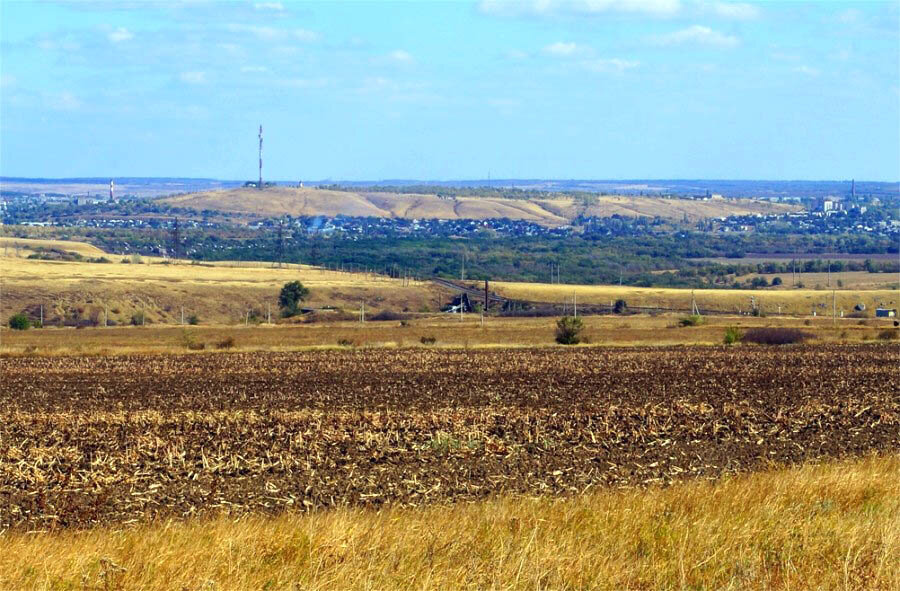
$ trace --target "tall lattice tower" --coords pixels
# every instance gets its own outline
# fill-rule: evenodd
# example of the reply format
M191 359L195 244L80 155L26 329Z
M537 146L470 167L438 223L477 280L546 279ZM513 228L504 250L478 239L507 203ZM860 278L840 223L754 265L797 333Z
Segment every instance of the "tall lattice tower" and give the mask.
M262 125L259 126L259 174L258 189L263 189L262 168L262 159L263 137L263 133Z

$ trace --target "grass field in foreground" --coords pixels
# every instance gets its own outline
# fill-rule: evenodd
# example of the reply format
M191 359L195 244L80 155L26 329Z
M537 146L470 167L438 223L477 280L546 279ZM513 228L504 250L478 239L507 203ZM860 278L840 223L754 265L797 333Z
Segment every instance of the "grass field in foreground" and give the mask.
M346 509L280 516L166 522L128 528L29 534L0 533L0 587L7 589L352 589L882 589L900 589L900 456L893 455L752 474L716 482L690 482L647 490L594 491L564 499L507 497L469 504L440 505L419 509L392 508L379 511Z

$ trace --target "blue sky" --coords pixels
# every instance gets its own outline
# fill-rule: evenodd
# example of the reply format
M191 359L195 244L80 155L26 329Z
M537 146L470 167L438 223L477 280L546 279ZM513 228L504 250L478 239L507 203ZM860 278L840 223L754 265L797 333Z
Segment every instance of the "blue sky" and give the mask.
M7 176L179 176L250 179L256 176L256 130L261 122L265 131L265 176L281 180L519 178L900 179L900 2L730 3L708 0L558 0L421 3L161 2L2 2L0 6L0 174Z

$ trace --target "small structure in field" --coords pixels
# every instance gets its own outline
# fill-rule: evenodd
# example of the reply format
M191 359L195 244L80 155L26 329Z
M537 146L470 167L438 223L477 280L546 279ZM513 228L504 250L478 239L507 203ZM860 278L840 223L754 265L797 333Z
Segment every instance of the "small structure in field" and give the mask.
M881 308L877 308L875 312L875 316L885 318L895 317L897 314L897 309Z

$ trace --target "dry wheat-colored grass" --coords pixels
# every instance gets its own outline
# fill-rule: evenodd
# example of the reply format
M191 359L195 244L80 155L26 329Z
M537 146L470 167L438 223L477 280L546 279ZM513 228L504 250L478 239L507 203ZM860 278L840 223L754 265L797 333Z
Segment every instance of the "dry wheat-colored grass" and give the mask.
M344 509L278 516L154 523L123 529L0 535L0 588L9 589L455 589L900 589L900 456L892 455L752 474L716 482L691 482L648 490L593 491L568 499L504 497L482 502L433 506L422 509L391 508L379 511Z
M817 316L832 317L833 303L839 316L842 310L845 315L851 313L856 304L862 303L870 310L882 305L897 308L900 303L900 289L843 289L834 291L834 302L832 290L801 289L753 290L720 289L698 290L675 288L636 287L607 285L578 285L511 282L492 282L491 287L501 295L515 299L560 302L568 301L570 307L574 294L579 304L610 304L618 299L625 299L629 306L690 309L693 296L700 308L737 313L748 313L751 309L751 297L768 313L810 316L814 310ZM886 282L895 276L887 274L879 274Z
M326 322L295 325L182 326L156 324L146 327L50 328L41 330L13 331L0 327L0 355L39 355L151 353L186 352L190 344L203 344L206 351L216 350L214 345L231 337L236 351L295 351L316 348L354 347L359 348L453 347L458 348L559 346L555 343L556 318L486 318L483 327L478 315L468 315L461 321L454 314L414 317L406 321ZM678 326L680 315L594 316L584 317L583 347L659 345L721 345L727 326L743 330L756 327L792 327L811 333L817 342L835 342L854 343L877 340L879 334L893 323L888 319L841 319L835 325L830 318L818 318L807 321L794 318L707 317L701 326L683 328ZM422 337L436 339L433 344L423 345Z

